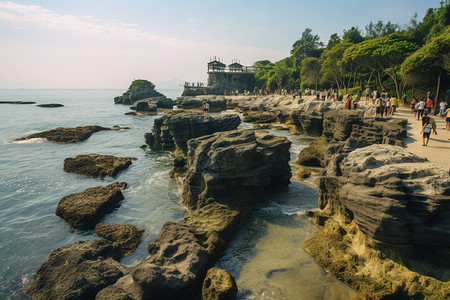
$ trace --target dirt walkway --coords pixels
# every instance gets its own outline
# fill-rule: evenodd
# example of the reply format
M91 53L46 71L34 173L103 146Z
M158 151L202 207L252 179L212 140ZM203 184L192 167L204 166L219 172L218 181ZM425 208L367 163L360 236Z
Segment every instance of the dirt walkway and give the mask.
M428 146L422 146L422 134L420 134L422 121L418 121L414 114L410 112L410 107L400 107L394 115L394 117L408 120L407 131L407 138L404 140L405 146L409 151L421 157L425 157L430 161L440 167L450 171L450 131L445 130L445 120L444 120L438 116L429 115L436 121L438 135L431 134Z

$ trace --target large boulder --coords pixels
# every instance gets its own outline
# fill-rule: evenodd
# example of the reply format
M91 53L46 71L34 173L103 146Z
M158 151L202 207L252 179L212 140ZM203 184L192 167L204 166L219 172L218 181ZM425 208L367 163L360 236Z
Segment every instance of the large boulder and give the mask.
M121 171L129 167L134 159L130 157L118 157L110 155L90 154L85 155L79 155L74 158L66 158L64 161L64 166L63 168L65 172L81 174L86 176L101 177L109 176L114 177Z
M107 288L100 292L96 299L118 299L120 294L120 299L192 299L210 263L208 258L208 254L205 248L202 244L204 237L185 225L168 222L163 227L161 233L158 238L151 243L148 248L150 254L146 260L134 267L131 273L123 278L113 286Z
M120 192L126 188L126 183L122 182L116 182L106 186L100 186L86 189L82 192L69 195L62 198L59 203L56 210L56 215L64 219L71 227L84 230L94 228L97 223L100 222L103 217L117 207L120 201L124 199L122 192Z
M36 300L87 299L94 299L97 292L110 285L115 283L125 273L125 269L115 260L121 257L119 253L112 243L104 239L98 239L93 241L82 241L55 249L49 255L46 262L43 263L33 278L30 285L24 290L25 294Z
M139 229L134 226L130 224L106 224L100 223L95 226L96 232L99 236L111 241L115 247L120 249L122 256L126 256L134 252L138 246L141 241L141 237L144 230Z
M202 300L233 300L237 299L237 295L238 289L235 281L233 277L230 273L225 270L216 268L212 268L208 270L207 275L203 283L202 292Z
M185 183L184 203L190 207L196 207L198 199L212 197L228 197L245 201L244 197L248 197L247 201L251 202L255 196L260 195L266 189L289 185L291 174L289 164L289 150L291 143L287 138L276 136L261 130L232 130L189 140L187 157L188 169ZM251 193L255 193L252 198Z
M131 105L137 101L145 99L146 102L151 102L160 108L173 108L173 101L155 90L155 85L149 81L140 79L133 81L130 86L128 90L121 96L115 97L114 102L120 104L124 104Z
M51 142L68 144L81 142L89 138L95 132L112 130L129 129L129 127L118 127L120 126L108 127L110 128L94 125L90 125L92 126L87 126L71 128L64 128L60 127L50 130L36 133L29 135L25 137L15 139L14 141L19 141L31 139L36 138L42 138L47 140Z
M401 147L388 145L373 145L351 151L339 164L339 173L333 168L328 168L326 174L320 181L320 187L319 208L324 209L327 205L344 212L352 218L362 232L380 242L400 245L405 244L443 246L450 246L450 180L447 173Z
M240 119L238 115L232 114L224 114L216 117L206 116L202 113L193 111L189 112L182 111L180 112L169 115L165 115L154 121L154 126L151 133L145 134L146 143L154 150L168 150L170 151L178 149L185 153L187 150L187 141L191 139L221 131L227 131L236 129L240 123Z

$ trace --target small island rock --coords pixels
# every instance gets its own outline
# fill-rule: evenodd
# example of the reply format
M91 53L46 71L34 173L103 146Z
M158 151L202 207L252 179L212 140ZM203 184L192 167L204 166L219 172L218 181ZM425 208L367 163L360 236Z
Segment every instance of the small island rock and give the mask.
M133 158L129 157L118 157L110 155L90 154L85 155L79 155L74 158L66 158L64 161L64 170L65 172L81 174L83 175L96 177L115 176L121 171L127 168L131 165Z
M117 207L120 201L124 199L123 195L121 191L126 188L127 184L123 182L116 182L106 186L100 186L86 189L82 192L69 195L62 198L59 203L56 210L56 215L64 219L71 227L84 230L94 228L97 223L100 222L103 217Z

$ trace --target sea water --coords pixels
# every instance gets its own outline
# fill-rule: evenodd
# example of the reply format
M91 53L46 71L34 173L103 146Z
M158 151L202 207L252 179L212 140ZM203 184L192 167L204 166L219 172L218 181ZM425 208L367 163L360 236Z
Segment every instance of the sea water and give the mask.
M113 98L121 94L124 90L0 90L0 101L33 101L37 104L59 103L65 106L57 108L41 108L33 104L25 105L0 104L0 299L27 299L22 291L30 282L33 275L53 249L82 240L92 240L99 237L92 231L79 231L71 229L65 221L54 214L60 198L73 193L80 192L90 187L107 185L115 181L127 181L128 187L123 193L125 198L117 209L105 217L103 222L114 224L132 224L144 230L143 240L135 252L121 261L123 265L132 266L147 257L146 247L159 233L163 224L168 221L181 222L184 212L181 202L181 182L168 179L174 156L169 152L144 150L139 147L144 144L144 134L151 131L154 120L160 115L129 116L123 115L130 111L128 106L114 104ZM243 299L290 299L289 295L295 295L302 286L307 286L312 298L320 299L325 296L347 295L352 290L330 276L305 253L301 245L303 239L311 235L316 227L302 212L317 206L317 194L316 189L294 181L290 187L276 194L273 199L258 209L251 215L218 264L227 269L236 277L240 290L239 297ZM64 158L93 153L137 158L130 167L113 178L99 179L63 172ZM130 126L130 130L95 132L88 140L74 144L57 144L38 139L13 143L14 139L34 133L59 127L73 127L86 125L115 126ZM293 136L283 131L273 131L274 134L285 135L292 141L292 159L312 139L305 136ZM160 90L164 94L173 99L181 94L181 90Z

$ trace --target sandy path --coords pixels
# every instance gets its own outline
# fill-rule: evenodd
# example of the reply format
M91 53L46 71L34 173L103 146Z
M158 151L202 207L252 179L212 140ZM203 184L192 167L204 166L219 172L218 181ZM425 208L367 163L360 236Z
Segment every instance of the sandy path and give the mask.
M422 145L421 122L417 120L417 117L410 113L410 107L400 107L394 115L395 118L408 119L407 132L407 137L404 141L405 147L411 152L421 157L425 157L430 161L438 166L443 168L446 170L450 170L450 131L445 130L445 120L444 120L438 116L429 115L436 121L438 135L431 134L428 146L424 147Z

